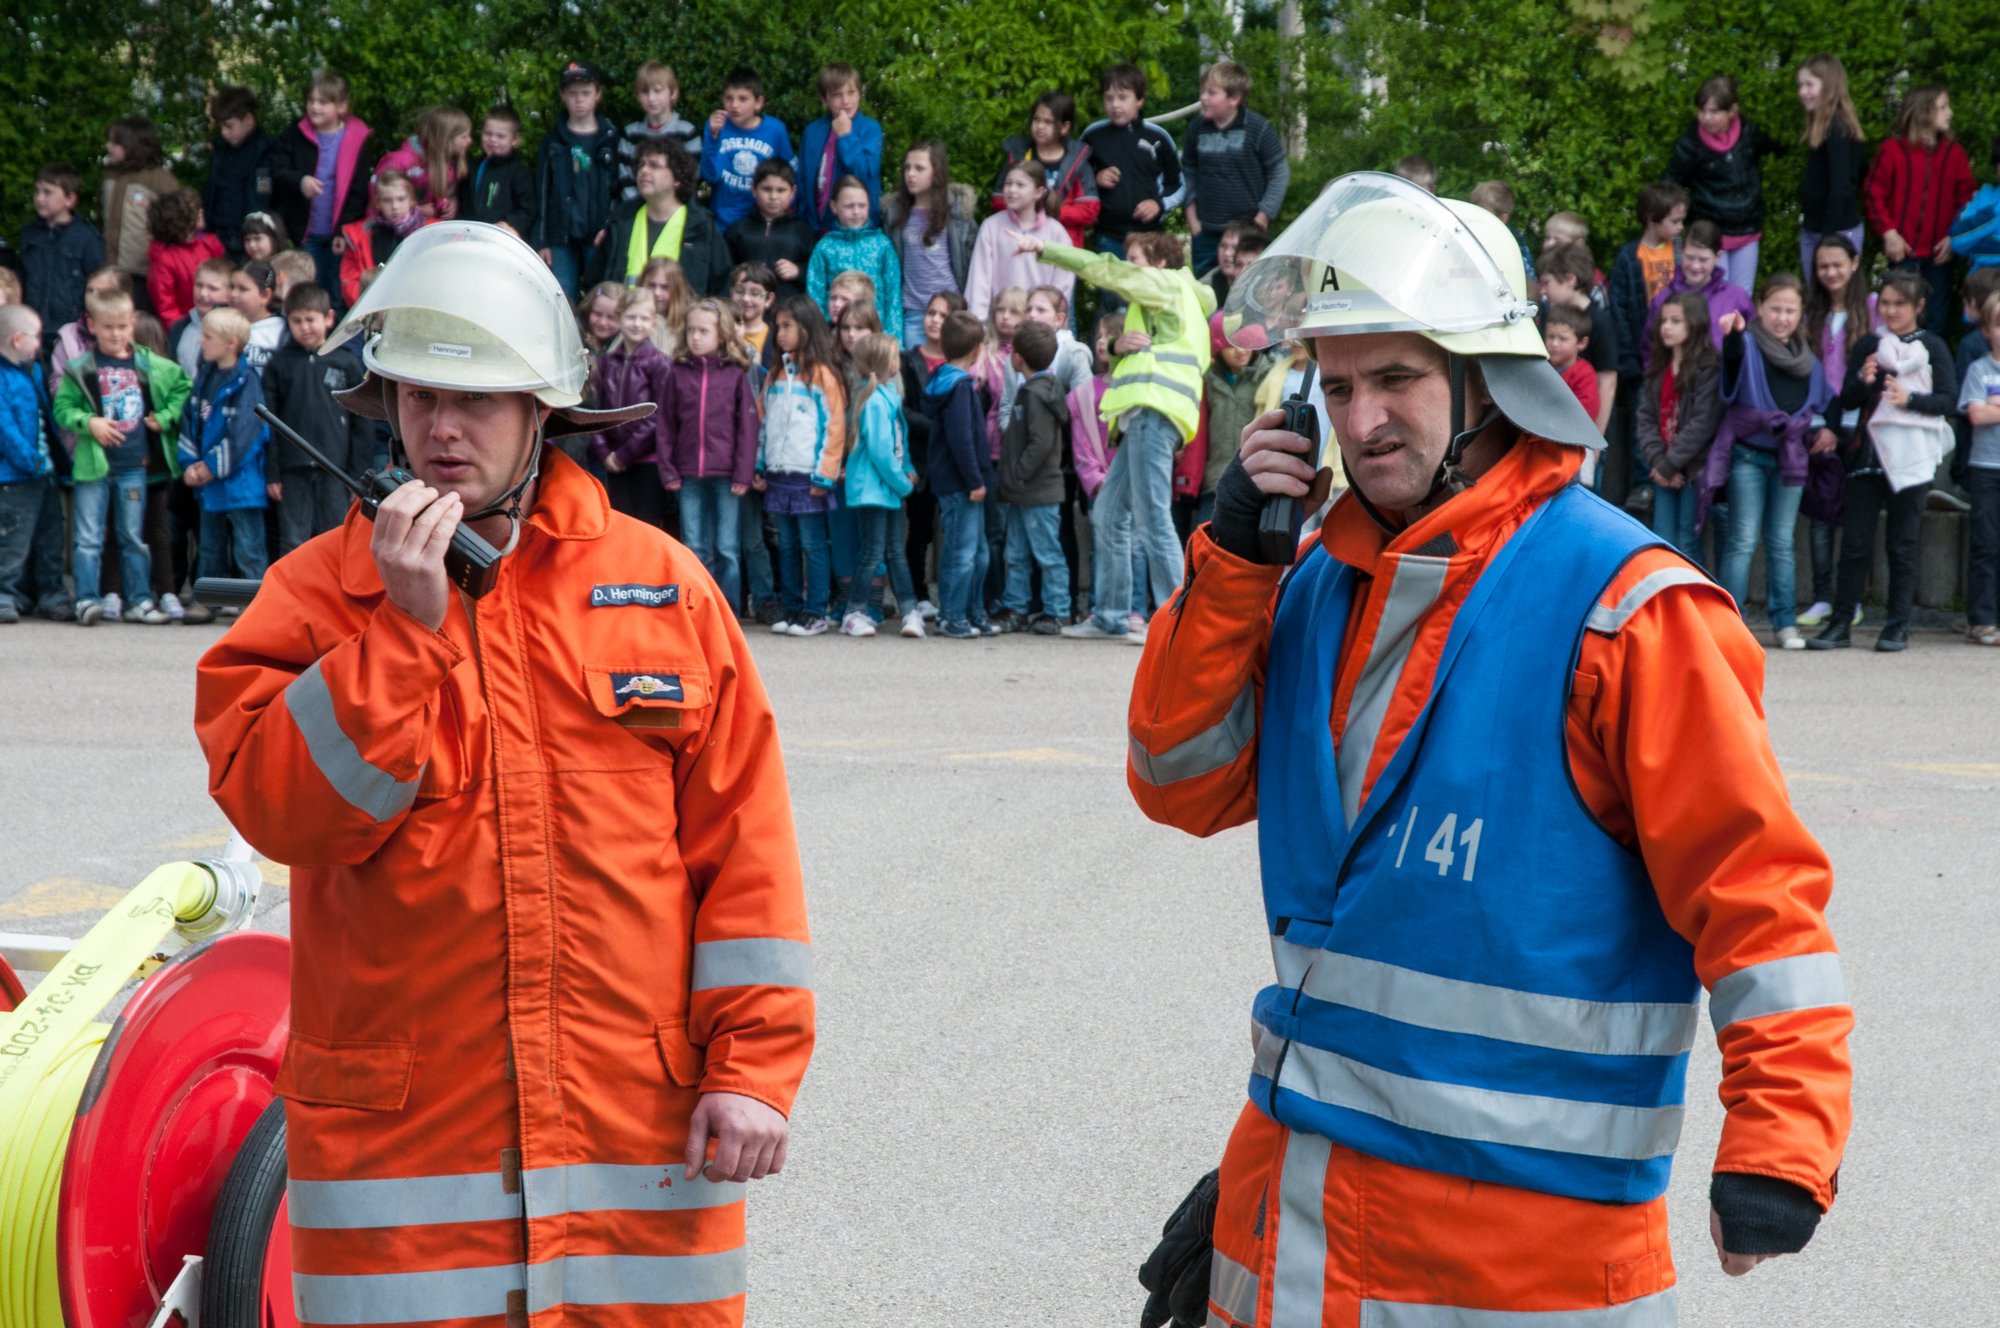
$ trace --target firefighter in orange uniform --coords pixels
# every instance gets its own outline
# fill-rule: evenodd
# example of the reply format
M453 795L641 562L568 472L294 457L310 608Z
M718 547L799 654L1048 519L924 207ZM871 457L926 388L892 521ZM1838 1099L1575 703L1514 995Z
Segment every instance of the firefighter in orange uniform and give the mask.
M367 377L345 404L393 425L413 481L273 566L254 603L200 663L196 722L216 800L259 850L292 867L292 1032L277 1086L287 1104L291 1244L298 1319L307 1325L733 1325L742 1323L746 1289L744 1187L783 1166L790 1111L814 1043L810 954L800 866L771 708L732 613L694 556L661 532L611 512L603 488L544 440L649 414L578 409L588 362L558 285L528 248L496 227L463 222L430 226L408 240L327 345L365 334ZM461 522L504 550L496 585L476 600L447 580L444 552Z
M1141 1278L1154 1293L1143 1321L1254 1328L1671 1328L1677 1312L1664 1206L1704 987L1722 1056L1725 1119L1706 1216L1727 1273L1803 1248L1832 1199L1850 1120L1849 1007L1828 925L1829 861L1791 808L1761 713L1762 654L1727 595L1647 531L1575 483L1600 436L1546 363L1516 244L1489 214L1374 173L1340 178L1237 283L1226 314L1238 345L1298 337L1311 346L1350 485L1289 571L1263 561L1258 517L1271 497L1324 498L1328 479L1277 411L1255 420L1218 492L1214 520L1193 535L1186 582L1147 645L1131 701L1128 785L1149 817L1199 835L1256 820L1275 979L1255 1000L1249 1097L1220 1163L1173 1219Z

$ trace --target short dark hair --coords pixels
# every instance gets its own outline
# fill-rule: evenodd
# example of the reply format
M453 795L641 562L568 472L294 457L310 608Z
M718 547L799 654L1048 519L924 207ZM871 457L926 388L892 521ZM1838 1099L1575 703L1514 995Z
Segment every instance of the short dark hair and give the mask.
M677 194L684 200L689 200L699 184L700 179L696 162L683 143L667 136L654 136L642 140L636 147L634 161L635 167L650 159L663 161L673 175Z
M948 315L940 334L940 344L947 360L956 361L974 353L986 340L986 326L975 316L967 311L961 310Z
M74 196L80 194L81 174L73 164L59 161L45 164L36 171L34 178L35 184L50 184L67 194Z
M1695 100L1696 110L1704 109L1711 101L1721 110L1734 110L1739 104L1738 89L1735 79L1728 75L1716 75L1703 82L1698 90Z
M1591 318L1587 312L1564 307L1553 307L1548 311L1545 321L1545 328L1560 325L1570 328L1580 342L1588 341L1591 333Z
M763 97L763 82L757 72L746 66L739 65L733 68L726 74L722 85L725 92L734 89L743 89L749 91L753 97Z
M210 117L219 125L228 121L255 116L258 110L258 98L249 88L237 85L220 87L209 100L208 109Z
M1074 127L1076 116L1076 105L1073 97L1059 90L1052 90L1039 95L1034 104L1034 109L1046 109L1058 125L1068 125Z
M797 174L789 162L775 158L769 158L760 163L754 170L752 184L753 190L766 179L772 177L780 177L787 185L797 189Z
M1239 251L1247 245L1260 252L1267 248L1270 240L1269 232L1253 219L1231 221L1223 227L1223 237L1235 236Z
M1699 247L1720 254L1722 250L1722 236L1718 225L1712 221L1705 219L1692 223L1683 234L1682 247Z
M1569 277L1575 280L1578 288L1587 292L1593 283L1595 271L1595 262L1587 246L1579 242L1569 242L1550 246L1537 261L1538 276L1546 277Z
M1130 90L1140 102L1145 102L1148 92L1148 82L1144 71L1130 62L1117 62L1106 67L1100 79L1100 95L1116 89Z
M510 103L502 102L493 105L485 112L484 119L498 121L510 125L518 135L523 127L520 115Z
M1040 323L1024 321L1015 331L1012 342L1013 349L1032 372L1041 372L1053 362L1057 346L1057 337L1054 329Z
M1410 154L1398 159L1393 168L1394 174L1435 192L1438 177L1435 165L1428 157L1420 154Z
M158 128L149 118L136 115L127 115L111 122L106 133L107 140L118 145L125 154L119 170L134 171L153 169L163 165L165 158Z
M745 282L759 286L775 296L779 281L772 266L759 262L745 262L734 267L728 275L728 286L733 289L737 284Z
M1683 187L1673 182L1661 181L1646 185L1639 192L1636 204L1638 219L1642 227L1665 220L1676 207L1686 207L1689 202L1689 196Z
M304 282L293 286L288 293L283 304L283 313L288 318L296 312L332 312L333 306L329 293L315 282Z
M1976 311L1980 310L1988 299L2000 292L2000 266L1989 265L1973 269L1967 275L1962 286L1962 299Z
M189 244L198 230L202 212L200 195L194 190L182 189L155 198L147 220L149 236L164 245L177 246Z

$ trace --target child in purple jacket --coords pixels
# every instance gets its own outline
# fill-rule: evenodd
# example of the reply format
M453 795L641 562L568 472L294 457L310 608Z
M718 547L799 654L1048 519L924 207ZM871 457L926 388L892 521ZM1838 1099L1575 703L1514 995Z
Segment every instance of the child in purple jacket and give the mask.
M742 506L755 475L760 417L752 377L752 359L727 302L706 298L689 308L679 353L672 363L659 404L659 447L654 457L663 489L678 492L684 539L713 577L724 599L733 607L738 604L741 574L739 535Z
M1718 351L1722 350L1724 318L1733 313L1748 321L1755 312L1749 292L1731 283L1720 267L1722 237L1713 222L1701 221L1688 226L1683 239L1679 265L1673 278L1652 300L1648 310L1646 336L1642 344L1642 369L1650 369L1652 325L1661 307L1672 295L1691 290L1704 296L1710 309L1712 342Z

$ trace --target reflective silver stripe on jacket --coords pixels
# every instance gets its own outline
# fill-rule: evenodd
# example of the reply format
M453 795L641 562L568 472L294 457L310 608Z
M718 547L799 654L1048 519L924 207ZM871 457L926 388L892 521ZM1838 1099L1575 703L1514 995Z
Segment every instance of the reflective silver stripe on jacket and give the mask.
M1201 400L1200 386L1193 386L1162 374L1142 373L1137 372L1118 376L1111 382L1109 390L1141 385L1151 385L1164 387L1197 403Z
M1364 1328L1675 1328L1678 1323L1676 1290L1670 1287L1660 1292L1614 1306L1587 1309L1548 1311L1511 1311L1371 1300L1362 1301L1360 1321Z
M1182 352L1163 350L1154 350L1150 352L1156 362L1183 365L1201 371L1203 367L1197 356Z
M1679 1105L1643 1108L1518 1093L1411 1078L1295 1041L1288 1050L1276 1085L1320 1102L1364 1113L1409 1129L1472 1141L1623 1160L1648 1160L1673 1154L1679 1136L1684 1108Z
M1838 956L1834 951L1771 960L1742 969L1717 981L1711 991L1710 1018L1717 1033L1731 1024L1782 1012L1847 1005L1849 1001Z
M421 777L403 782L364 759L354 741L340 727L319 661L315 661L279 694L303 738L315 766L343 800L380 823L388 822L406 811L415 799Z
M1314 999L1365 1011L1414 1026L1559 1050L1603 1055L1678 1056L1692 1049L1701 1017L1698 1002L1676 1003L1602 1002L1546 995L1443 977L1360 957L1303 947L1273 938L1280 976L1297 971L1303 978L1292 983Z
M1136 737L1129 742L1131 767L1141 781L1155 787L1212 773L1228 766L1242 754L1256 736L1258 716L1254 681L1247 681L1223 718L1213 726L1157 755L1149 752Z
M1255 1274L1217 1249L1212 1254L1209 1299L1235 1324L1249 1328L1255 1321L1260 1279Z
M1295 1129L1288 1132L1277 1199L1278 1222L1274 1260L1271 1328L1321 1328L1328 1246L1325 1219L1326 1178L1331 1156L1331 1142L1326 1137Z
M725 1206L743 1199L745 1186L735 1182L711 1182L699 1175L687 1181L682 1162L643 1165L583 1164L523 1170L518 1193L509 1193L502 1172L343 1181L290 1180L287 1187L290 1224L303 1229L372 1229L542 1217L584 1211L671 1211Z
M1377 746L1380 730L1421 623L1442 592L1449 569L1448 558L1404 554L1398 558L1373 642L1350 701L1341 742L1336 752L1336 767L1346 825L1352 827L1359 811L1366 772Z
M1603 635L1616 635L1636 612L1659 593L1673 586L1708 583L1708 578L1695 569L1685 566L1673 566L1659 569L1640 580L1613 607L1595 606L1587 619L1587 629Z
M698 991L730 987L761 985L810 988L812 979L812 957L809 943L781 938L761 937L695 943L693 957L691 990Z
M525 1292L527 1313L535 1314L563 1305L673 1305L706 1303L744 1294L747 1289L747 1254L740 1248L717 1253L677 1256L568 1256L530 1265L512 1264L460 1269L360 1275L293 1274L296 1311L302 1322L333 1325L408 1323L505 1315L509 1293Z

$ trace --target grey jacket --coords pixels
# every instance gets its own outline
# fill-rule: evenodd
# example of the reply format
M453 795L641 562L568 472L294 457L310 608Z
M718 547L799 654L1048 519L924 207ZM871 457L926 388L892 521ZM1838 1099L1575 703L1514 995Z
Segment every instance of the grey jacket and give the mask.
M969 185L954 183L949 186L950 215L944 231L952 275L962 293L968 280L971 259L977 236L977 223L972 219L977 199ZM883 228L895 250L901 272L907 273L910 269L904 227L906 216L898 195L886 194L883 200ZM901 291L895 297L901 299Z
M1698 473L1700 460L1715 437L1723 412L1720 390L1720 365L1711 362L1687 383L1676 383L1679 406L1678 426L1671 441L1661 437L1658 382L1649 377L1641 391L1636 426L1639 449L1647 465L1669 475Z

